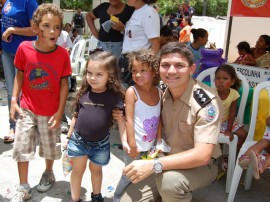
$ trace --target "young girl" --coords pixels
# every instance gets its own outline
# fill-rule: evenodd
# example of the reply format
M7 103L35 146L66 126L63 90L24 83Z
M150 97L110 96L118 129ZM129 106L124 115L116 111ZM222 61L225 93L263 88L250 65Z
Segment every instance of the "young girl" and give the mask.
M121 85L118 76L117 58L109 53L104 51L97 50L91 54L87 64L87 67L84 71L82 85L76 97L75 104L75 111L71 123L70 129L67 135L67 139L64 146L67 145L68 153L69 157L72 158L73 166L70 180L72 199L74 202L80 201L81 180L85 170L88 158L90 160L89 167L91 174L92 185L93 191L91 195L92 202L99 202L104 201L101 194L102 174L102 166L107 165L110 159L110 154L109 131L112 121L112 110L116 108L123 109L123 94L121 90ZM125 133L125 121L118 120L119 130L122 141Z
M208 32L204 29L200 28L198 29L191 29L191 34L192 32L194 41L191 43L190 43L187 45L192 52L194 57L194 62L196 65L196 69L194 73L194 75L198 74L200 69L199 70L201 58L201 50L205 48L204 46L205 46L208 41Z
M245 41L240 42L237 46L238 51L239 55L239 56L234 63L248 65L252 65L252 66L256 65L256 62L252 54L252 51L251 51L249 43Z
M157 137L159 143L161 140L161 130L160 117L161 103L160 99L162 94L160 90L155 86L158 80L158 68L159 66L158 61L154 53L150 50L143 50L131 53L129 56L130 67L133 80L136 84L127 89L125 98L126 106L126 116L127 124L126 122L127 134L127 142L129 150L124 148L127 154L124 153L124 159L126 166L135 159L140 159L143 152L147 152L153 145ZM120 198L124 190L131 181L126 176L122 175L114 194L114 201L120 201Z
M261 174L270 166L270 120L270 116L269 115L266 119L266 123L267 129L262 139L252 146L246 151L244 155L239 158L239 165L244 169L248 169L250 163L252 164L253 170L253 175L255 179L259 179Z
M243 126L239 125L235 119L236 115L237 105L238 99L240 96L238 92L237 91L239 88L241 84L241 80L238 78L234 68L232 66L228 65L225 64L218 67L215 73L215 83L218 93L218 94L222 101L224 109L224 112L221 127L221 133L224 133L224 135L229 136L230 140L233 140L233 134L236 134L238 137L237 154L239 151L247 136L247 133L243 127Z

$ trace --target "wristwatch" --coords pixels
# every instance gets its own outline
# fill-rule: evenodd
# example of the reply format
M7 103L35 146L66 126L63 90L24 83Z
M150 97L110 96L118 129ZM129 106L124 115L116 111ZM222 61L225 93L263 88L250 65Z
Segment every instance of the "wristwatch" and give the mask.
M157 159L154 159L153 169L156 174L161 173L163 170L163 166L161 162L160 163L159 159L155 158Z

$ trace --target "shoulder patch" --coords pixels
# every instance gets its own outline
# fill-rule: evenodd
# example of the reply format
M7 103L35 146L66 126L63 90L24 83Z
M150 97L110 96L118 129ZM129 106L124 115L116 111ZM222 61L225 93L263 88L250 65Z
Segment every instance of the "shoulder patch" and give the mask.
M205 116L207 121L209 122L213 121L216 115L216 109L214 105L210 104L206 106L208 107L207 108Z
M197 102L202 108L208 104L208 103L212 101L211 100L210 98L203 89L199 88L195 89L194 88L193 96Z

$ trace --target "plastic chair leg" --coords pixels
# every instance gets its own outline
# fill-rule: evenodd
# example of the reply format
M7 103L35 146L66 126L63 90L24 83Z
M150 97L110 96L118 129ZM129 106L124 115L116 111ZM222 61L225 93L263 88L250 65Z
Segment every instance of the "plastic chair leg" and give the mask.
M243 169L237 164L236 163L235 169L234 171L232 180L229 193L228 197L227 202L233 202L235 197L236 192L238 187L242 172L243 172Z
M253 177L253 172L252 174L253 170L252 165L250 165L246 173L244 181L245 189L245 190L249 190L250 189Z
M228 165L227 174L226 183L226 187L225 192L228 193L229 193L231 184L232 183L232 179L235 166L236 158L236 154L238 138L235 134L234 137L233 141L230 142L229 148Z

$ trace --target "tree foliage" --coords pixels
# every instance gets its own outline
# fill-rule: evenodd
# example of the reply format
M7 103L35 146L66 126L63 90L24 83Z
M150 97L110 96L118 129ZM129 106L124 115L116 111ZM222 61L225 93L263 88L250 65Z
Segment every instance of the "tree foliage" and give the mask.
M70 9L72 10L78 8L76 7L81 7L83 11L89 11L92 7L92 0L60 0L61 4L60 2L60 7L63 9ZM44 3L51 3L54 1L52 0L38 0L38 2L39 4Z
M195 15L199 16L203 15L204 2L205 3L206 1L206 16L210 16L215 17L219 15L220 16L226 16L227 14L228 0L189 0L190 5L196 10ZM161 14L166 15L173 12L174 13L178 10L178 6L177 5L182 2L184 2L184 0L158 0L158 4L159 4L161 9L160 10Z

